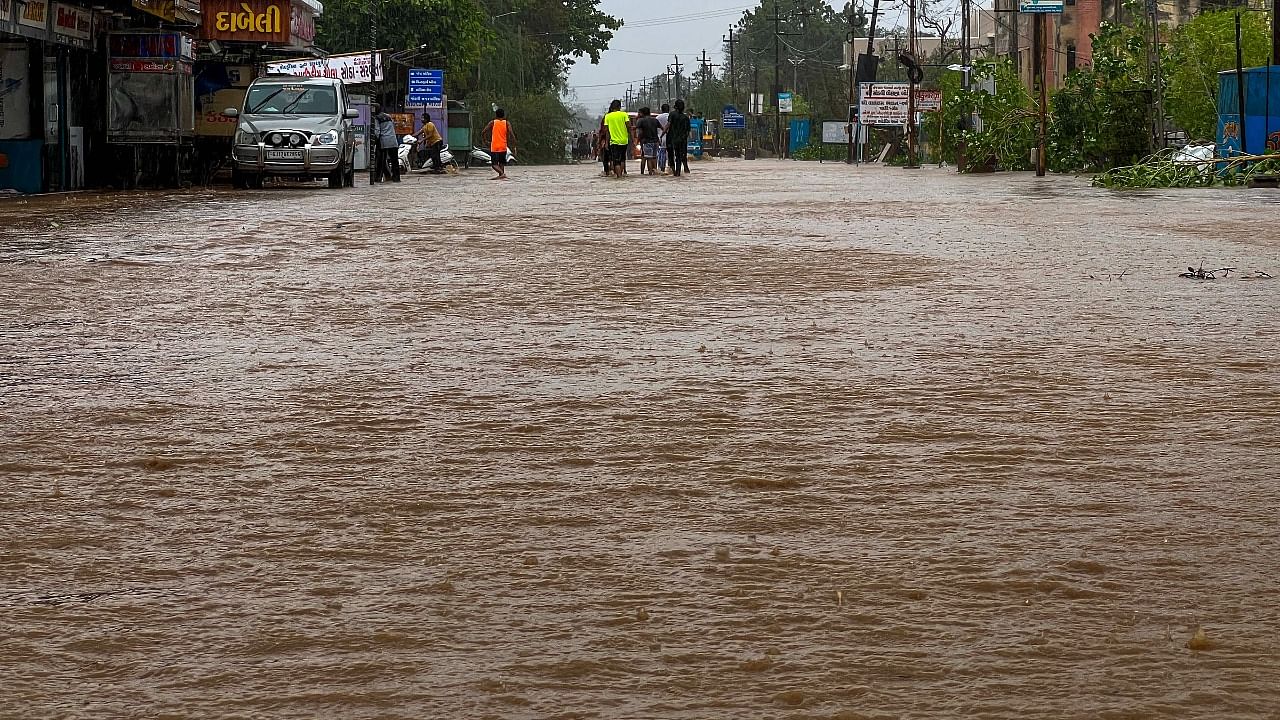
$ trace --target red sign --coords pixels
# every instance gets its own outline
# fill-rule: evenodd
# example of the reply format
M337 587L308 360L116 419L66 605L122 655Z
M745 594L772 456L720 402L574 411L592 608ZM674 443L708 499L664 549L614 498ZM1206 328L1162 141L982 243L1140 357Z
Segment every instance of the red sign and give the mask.
M315 17L310 9L295 3L291 5L290 22L290 34L294 44L305 46L313 44L316 34Z
M58 4L54 8L54 32L69 37L84 40L92 40L92 17L89 12L76 7Z
M230 41L259 42L284 44L288 42L290 32L289 21L290 6L288 0L204 0L202 4L203 26L203 38Z
M174 33L138 33L136 34L114 34L109 37L110 55L114 57L143 58L179 58L180 47L179 36Z

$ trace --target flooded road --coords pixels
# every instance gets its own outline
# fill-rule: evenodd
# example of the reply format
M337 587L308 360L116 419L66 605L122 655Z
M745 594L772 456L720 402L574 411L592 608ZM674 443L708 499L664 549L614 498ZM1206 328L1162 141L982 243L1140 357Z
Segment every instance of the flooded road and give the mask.
M513 169L510 183L487 182L485 171L344 191L293 188L51 197L0 204L0 620L0 716L7 718L1273 718L1280 703L1280 367L1280 280L1245 280L1256 269L1280 276L1280 194L1272 190L1206 190L1129 194L1091 189L1085 180L789 163L699 162L688 179L600 179L590 167ZM1213 282L1176 276L1200 264L1239 270Z

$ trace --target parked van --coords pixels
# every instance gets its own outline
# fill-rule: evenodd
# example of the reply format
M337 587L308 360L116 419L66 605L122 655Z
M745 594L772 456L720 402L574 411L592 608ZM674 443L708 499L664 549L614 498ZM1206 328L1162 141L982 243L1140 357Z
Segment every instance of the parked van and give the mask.
M268 75L254 80L247 91L243 109L227 108L223 115L239 119L232 152L233 182L239 188L261 187L264 177L283 176L301 179L327 179L331 188L354 187L354 161L355 139L352 122L358 115L341 80L334 78L308 78L292 76Z

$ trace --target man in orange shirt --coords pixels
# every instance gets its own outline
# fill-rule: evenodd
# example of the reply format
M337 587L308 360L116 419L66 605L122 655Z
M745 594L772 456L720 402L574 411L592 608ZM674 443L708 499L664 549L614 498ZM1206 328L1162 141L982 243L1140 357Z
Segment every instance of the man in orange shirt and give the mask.
M482 138L486 136L490 138L489 144L492 166L497 175L491 179L508 179L505 173L505 169L508 150L514 148L515 135L510 123L505 118L505 111L501 108L495 108L495 118L488 123L482 131Z

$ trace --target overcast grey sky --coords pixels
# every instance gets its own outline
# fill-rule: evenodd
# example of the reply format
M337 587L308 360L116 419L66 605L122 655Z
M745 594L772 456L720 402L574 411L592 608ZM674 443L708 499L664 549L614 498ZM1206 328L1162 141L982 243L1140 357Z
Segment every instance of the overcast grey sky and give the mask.
M599 65L590 65L589 58L581 59L570 69L569 88L577 96L575 101L598 113L612 98L622 98L628 84L634 83L638 91L640 79L661 74L678 54L680 63L690 63L682 72L687 73L696 66L694 60L704 49L716 64L722 63L722 37L727 35L729 26L739 20L743 11L758 5L747 0L602 0L599 7L602 11L625 20L626 24L616 33ZM838 4L832 1L832 7L844 7L842 0Z

